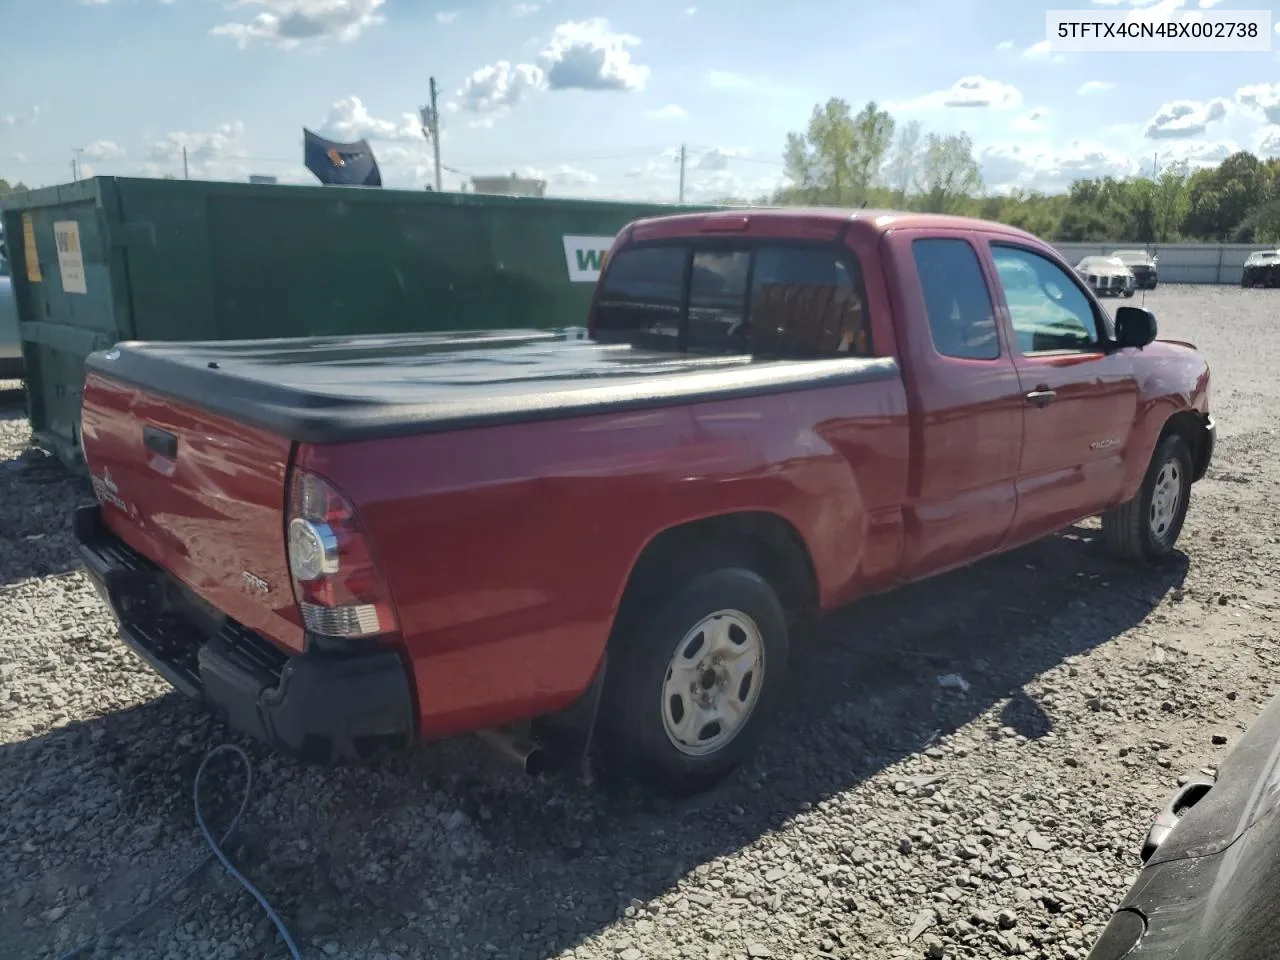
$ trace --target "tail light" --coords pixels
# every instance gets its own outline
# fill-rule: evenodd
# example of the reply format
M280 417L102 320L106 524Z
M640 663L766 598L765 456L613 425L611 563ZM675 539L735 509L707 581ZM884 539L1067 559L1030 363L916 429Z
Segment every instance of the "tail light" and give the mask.
M372 546L349 501L325 479L307 472L295 469L292 480L287 528L288 559L295 594L306 630L326 637L354 638L398 631L398 622L387 583L376 561Z

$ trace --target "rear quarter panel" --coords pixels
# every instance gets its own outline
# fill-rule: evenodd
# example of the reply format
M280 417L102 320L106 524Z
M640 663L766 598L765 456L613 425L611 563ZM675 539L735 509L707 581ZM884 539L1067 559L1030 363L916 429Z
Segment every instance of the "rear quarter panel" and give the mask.
M738 511L770 511L791 522L808 546L818 575L823 605L832 606L893 575L901 547L900 497L907 473L906 401L900 379L883 381L658 409L300 449L297 464L330 478L354 500L389 578L415 677L423 736L443 736L562 709L586 689L601 660L629 573L648 541L682 522Z

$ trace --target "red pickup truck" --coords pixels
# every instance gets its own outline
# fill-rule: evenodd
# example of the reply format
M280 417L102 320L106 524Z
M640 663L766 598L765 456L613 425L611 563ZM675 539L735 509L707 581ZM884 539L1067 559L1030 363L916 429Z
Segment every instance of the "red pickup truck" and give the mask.
M1100 513L1107 541L1126 558L1156 559L1175 549L1193 482L1204 476L1214 448L1207 365L1190 344L1157 340L1153 314L1125 305L1112 318L1053 248L1014 228L963 218L861 211L764 210L681 215L636 221L620 232L600 279L586 332L524 331L202 343L124 343L89 357L83 401L82 444L99 504L79 510L74 523L84 564L118 617L123 639L179 689L212 702L236 726L286 750L323 760L363 755L376 746L478 732L534 765L538 747L587 729L596 755L661 790L707 788L750 754L778 701L788 662L788 628L806 616L1006 550Z

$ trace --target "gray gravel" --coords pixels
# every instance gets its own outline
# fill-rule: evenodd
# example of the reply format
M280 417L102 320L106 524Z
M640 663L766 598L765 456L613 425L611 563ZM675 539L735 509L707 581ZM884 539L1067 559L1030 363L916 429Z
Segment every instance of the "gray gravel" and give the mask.
M172 692L116 641L108 614L73 564L66 514L89 491L42 461L17 459L29 433L16 395L0 395L0 958L51 957L157 895L203 853L191 811L191 779L206 749L227 740L244 744L256 762L254 805L230 852L284 915L310 957L711 958L1083 957L1137 869L1137 852L1152 813L1184 774L1216 763L1267 699L1280 655L1274 636L1280 551L1276 410L1280 406L1278 292L1164 287L1146 296L1166 334L1195 340L1212 361L1220 444L1211 477L1196 489L1180 558L1159 569L1133 569L1107 558L1092 523L968 570L861 604L824 622L798 652L788 710L756 763L709 796L681 804L588 789L569 780L528 781L469 739L423 748L361 767L315 770L266 754ZM252 900L216 868L160 908L149 924L99 950L96 956L187 957L284 956L271 928ZM238 800L239 774L210 777L209 806L223 823Z

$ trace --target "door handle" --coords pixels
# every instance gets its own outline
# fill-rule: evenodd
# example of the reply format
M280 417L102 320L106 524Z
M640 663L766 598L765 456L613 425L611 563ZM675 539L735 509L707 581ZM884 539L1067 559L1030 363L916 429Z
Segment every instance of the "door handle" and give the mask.
M1056 391L1046 388L1041 388L1027 393L1025 396L1026 401L1033 405L1042 407L1052 402L1057 396Z

